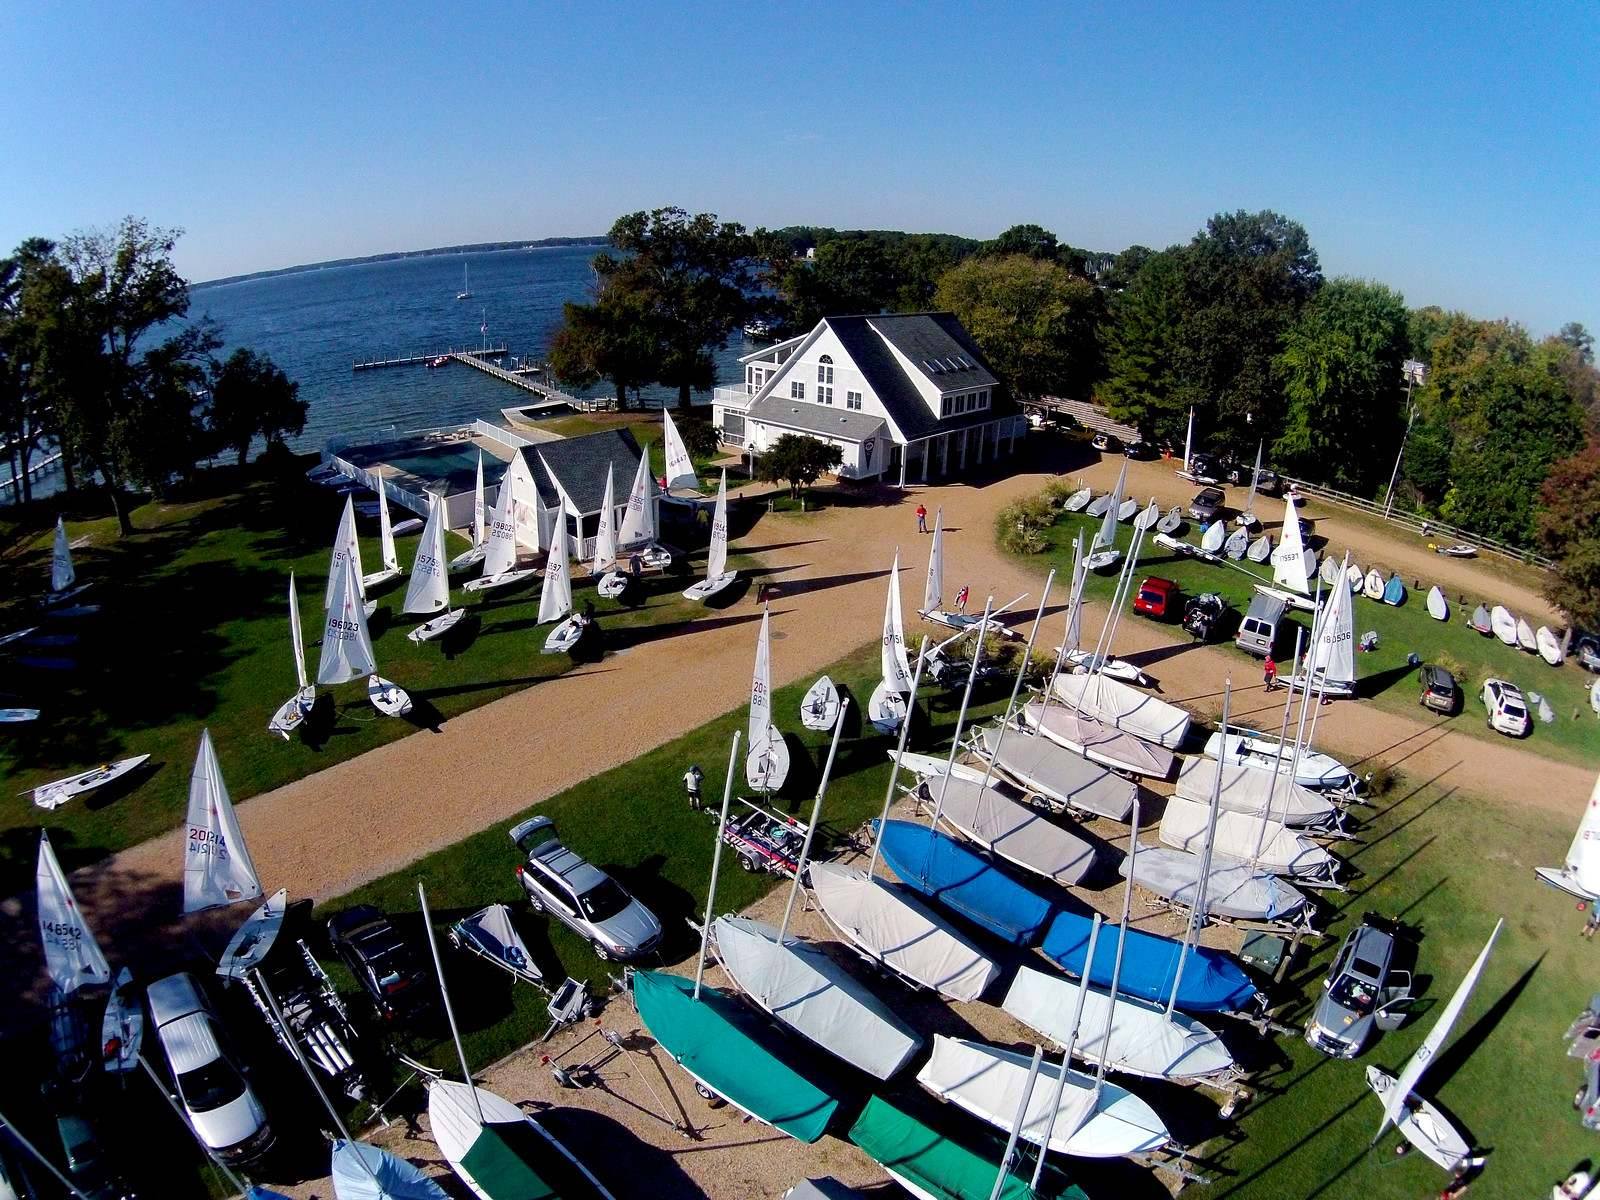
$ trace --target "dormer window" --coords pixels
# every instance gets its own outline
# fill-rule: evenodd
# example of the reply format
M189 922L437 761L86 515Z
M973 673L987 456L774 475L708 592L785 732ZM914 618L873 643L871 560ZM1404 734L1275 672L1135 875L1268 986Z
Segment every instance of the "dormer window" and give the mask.
M822 355L817 370L817 383L822 384L833 384L833 361L829 355Z

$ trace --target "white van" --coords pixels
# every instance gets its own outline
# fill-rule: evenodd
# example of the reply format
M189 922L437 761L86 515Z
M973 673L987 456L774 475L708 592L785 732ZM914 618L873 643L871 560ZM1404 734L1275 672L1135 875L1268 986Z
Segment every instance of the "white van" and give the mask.
M1279 625L1287 604L1281 597L1257 591L1251 601L1235 638L1236 644L1244 651L1259 658L1266 658L1273 654Z

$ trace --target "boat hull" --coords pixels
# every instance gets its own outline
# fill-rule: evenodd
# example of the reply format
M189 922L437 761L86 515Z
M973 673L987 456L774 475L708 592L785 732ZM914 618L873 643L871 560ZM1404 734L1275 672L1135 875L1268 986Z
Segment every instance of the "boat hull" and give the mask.
M464 591L473 592L493 590L519 583L534 576L537 570L533 568L521 568L502 572L492 576L481 576L462 585Z
M1471 1156L1471 1150L1463 1137L1433 1104L1413 1094L1395 1120L1395 1125L1402 1135L1426 1157L1447 1171L1452 1172ZM1375 1066L1366 1068L1366 1077L1369 1088L1384 1102L1398 1080Z
M823 676L808 690L801 703L800 715L802 726L807 729L824 732L831 730L842 712L842 703L838 691L828 676Z
M401 687L380 676L374 675L369 677L368 686L368 698L376 710L386 716L402 717L410 713L413 706L411 698Z
M729 571L716 576L701 580L687 589L681 594L687 599L701 601L707 600L727 589L736 580L737 572Z
M433 640L443 636L458 625L465 615L466 609L456 609L437 616L411 630L407 635L408 640L417 643Z

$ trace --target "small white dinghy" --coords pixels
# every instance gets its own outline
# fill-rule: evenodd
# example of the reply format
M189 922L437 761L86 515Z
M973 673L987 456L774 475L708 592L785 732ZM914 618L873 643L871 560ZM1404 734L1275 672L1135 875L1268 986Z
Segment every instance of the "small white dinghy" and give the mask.
M1084 509L1085 514L1092 517L1103 517L1116 501L1116 495L1112 491L1096 497L1089 501Z
M103 787L135 770L149 759L150 754L142 754L108 763L32 789L31 795L34 805L47 810L54 810L76 797Z
M1492 636L1494 632L1492 620L1488 609L1480 603L1473 611L1467 622L1470 628L1481 635L1486 636Z
M570 652L583 637L587 624L586 617L572 611L572 597L566 514L563 510L557 517L552 543L547 556L538 616L538 623L557 622L544 641L542 652L548 654Z
M1496 605L1491 612L1491 628L1494 635L1507 646L1517 647L1517 620L1504 606Z
M1559 666L1565 658L1562 650L1560 640L1548 626L1540 626L1536 632L1536 641L1539 654L1552 666Z
M1093 496L1092 488L1084 487L1071 494L1065 501L1063 505L1064 510L1068 512L1076 512L1083 511L1090 502Z
M1169 535L1176 532L1184 523L1184 515L1181 507L1175 505L1166 512L1156 524L1156 532Z
M705 601L723 591L735 581L738 572L727 570L728 520L727 516L726 469L722 471L711 524L706 577L681 593L687 599Z
M1161 518L1161 509L1153 496L1148 505L1134 521L1135 530L1146 531L1156 525Z
M918 612L922 618L954 630L962 631L983 623L982 616L943 609L943 556L942 507L935 514L935 524L931 540L923 603ZM997 620L990 619L985 626L985 632L1003 636L1011 636L1013 632Z
M486 574L468 581L463 586L463 590L470 592L486 591L508 586L524 581L536 573L536 568L529 567L512 569L492 574Z
M1351 591L1355 592L1363 590L1365 575L1357 563L1351 562L1347 570L1347 577Z
M1530 623L1524 618L1519 618L1516 625L1516 632L1517 642L1521 649L1535 654L1538 650L1537 638L1534 630Z
M611 570L602 575L596 587L597 594L605 598L615 599L621 597L626 590L630 580L630 575L620 570Z
M907 694L892 689L887 681L881 679L869 699L867 710L869 720L878 731L885 734L893 734L897 732L907 713Z
M430 495L429 512L423 535L420 539L402 611L409 614L438 614L412 629L407 635L408 640L418 644L441 637L455 627L465 614L465 610L451 610L450 605L450 587L445 559L443 501Z
M905 645L902 611L898 582L898 552L896 552L888 578L888 586L881 638L880 662L881 678L870 697L867 708L868 720L883 734L897 733L908 712L908 698L912 690L912 673Z
M395 717L404 717L412 711L412 702L407 692L391 681L374 673L368 680L368 697L374 708L383 715Z
M297 692L280 706L269 723L268 730L288 740L293 732L302 725L313 709L316 701L315 687L308 682L304 653L295 577L291 571L288 588L289 621L297 681Z
M1223 550L1228 537L1227 525L1221 520L1215 520L1204 530L1200 545L1202 552L1213 555Z
M512 470L508 468L497 490L496 499L483 545L483 574L463 584L464 591L473 592L497 589L522 582L534 574L534 568L517 568L517 526L514 496L516 490ZM564 523L564 514L556 523Z
M1369 599L1381 601L1383 597L1386 581L1378 568L1374 567L1367 572L1364 581L1364 595Z
M101 1035L102 1065L108 1073L123 1074L136 1069L144 1027L143 1006L138 992L133 989L131 971L124 966L116 976L103 1018Z
M1136 500L1130 497L1121 501L1117 510L1117 519L1122 522L1130 521L1140 510Z
M412 517L393 524L393 535L398 536L405 536L417 532L423 528L424 522L422 518Z
M1122 558L1122 552L1114 547L1097 551L1089 555L1084 562L1087 570L1097 572L1108 570L1115 566Z
M841 711L841 699L836 687L828 676L824 675L815 682L802 699L800 710L801 723L804 728L819 731L830 731L838 719Z
M1438 586L1434 584L1427 593L1426 604L1428 614L1433 618L1440 621L1447 621L1449 614L1449 606L1444 594Z
M1270 535L1263 533L1250 543L1246 551L1246 556L1250 561L1259 563L1267 561L1270 556L1272 548L1272 540Z
M1339 560L1329 553L1323 560L1319 569L1319 575L1323 583L1330 588L1336 585L1344 575L1344 568Z
M1243 558L1249 546L1250 538L1246 528L1238 528L1226 537L1222 551L1228 559L1235 561Z
M617 568L618 556L618 539L614 485L611 467L608 462L606 483L596 534L594 554L591 564L591 575L600 576L596 593L607 598L619 598L626 589L628 582L627 574Z
M547 654L570 653L582 639L587 623L583 615L574 613L553 628L547 636L542 647L542 652Z
M409 641L419 642L438 639L457 626L466 615L467 609L452 609L412 629L407 636Z
M243 979L266 958L282 929L287 909L287 890L280 889L270 897L236 930L219 959L217 974L223 978Z
M1070 674L1091 674L1098 671L1106 677L1142 687L1150 687L1152 681L1136 666L1122 659L1098 655L1092 651L1079 649L1069 652L1062 659ZM1052 652L1061 658L1061 647L1055 647Z
M753 669L748 716L748 748L745 761L746 780L749 787L763 793L779 791L786 779L790 764L789 750L781 732L772 722L772 706L770 640L770 611L764 608Z

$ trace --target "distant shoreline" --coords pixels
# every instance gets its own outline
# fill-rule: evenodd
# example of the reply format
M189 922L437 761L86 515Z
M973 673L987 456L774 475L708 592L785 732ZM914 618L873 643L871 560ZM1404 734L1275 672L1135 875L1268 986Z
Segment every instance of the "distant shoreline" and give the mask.
M189 284L191 290L325 269L404 259L481 252L565 246L602 246L608 243L604 235L589 236L555 237L458 245L344 258L235 275Z

